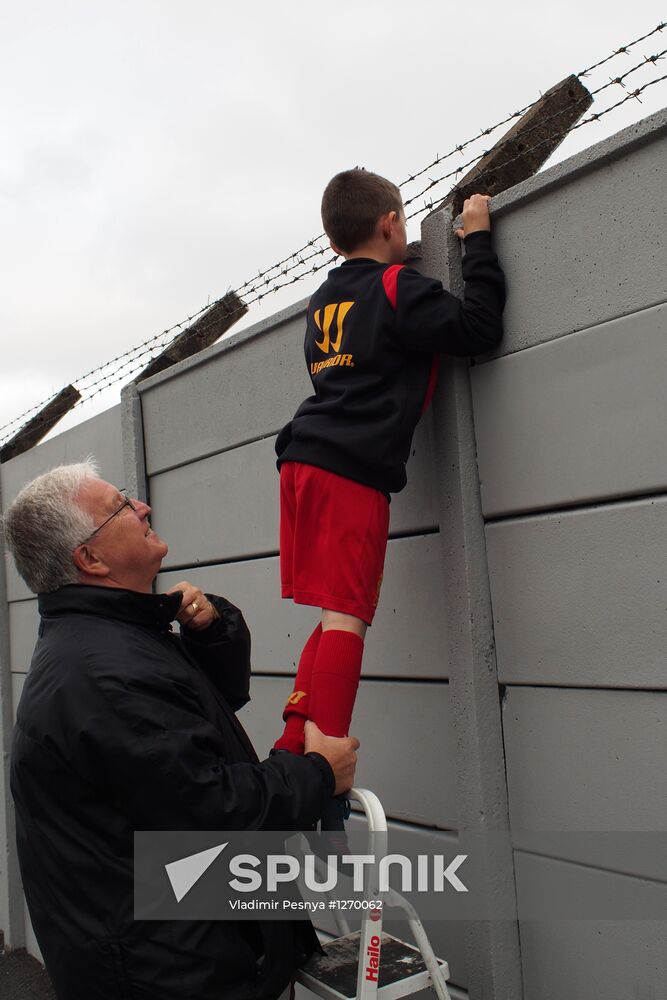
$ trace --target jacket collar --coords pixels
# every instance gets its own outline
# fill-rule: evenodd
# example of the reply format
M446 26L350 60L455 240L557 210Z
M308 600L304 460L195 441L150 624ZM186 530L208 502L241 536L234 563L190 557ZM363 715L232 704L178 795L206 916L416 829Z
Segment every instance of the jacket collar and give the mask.
M338 265L339 267L346 268L371 264L384 267L389 266L372 258L357 257L359 258L352 258L344 260L342 264Z
M162 631L168 630L180 608L181 598L180 593L168 594L147 594L121 589L75 584L63 586L54 592L38 594L38 606L40 614L44 617L50 617L73 613L90 614L136 624Z

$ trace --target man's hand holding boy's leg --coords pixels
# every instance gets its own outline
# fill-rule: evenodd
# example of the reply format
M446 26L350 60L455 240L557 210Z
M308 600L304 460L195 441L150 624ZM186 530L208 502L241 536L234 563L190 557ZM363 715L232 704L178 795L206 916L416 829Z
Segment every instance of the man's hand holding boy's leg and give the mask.
M356 751L360 745L359 740L353 737L330 737L322 733L315 723L308 720L305 724L305 742L304 753L316 752L325 757L333 770L336 783L334 795L342 795L349 791L353 785L357 759Z

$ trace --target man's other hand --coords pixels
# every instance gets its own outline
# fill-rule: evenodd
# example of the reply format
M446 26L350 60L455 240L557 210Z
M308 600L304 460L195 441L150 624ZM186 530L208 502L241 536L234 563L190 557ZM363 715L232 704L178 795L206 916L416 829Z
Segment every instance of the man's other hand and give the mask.
M182 625L196 631L202 630L208 627L219 618L218 612L201 590L188 582L183 581L170 588L166 593L170 594L179 592L183 595L180 609L176 617L177 621Z
M334 794L337 796L345 793L353 787L357 760L356 750L361 746L359 740L353 737L333 737L324 735L314 722L306 720L304 734L305 742L304 753L317 752L327 759L334 773L336 784Z

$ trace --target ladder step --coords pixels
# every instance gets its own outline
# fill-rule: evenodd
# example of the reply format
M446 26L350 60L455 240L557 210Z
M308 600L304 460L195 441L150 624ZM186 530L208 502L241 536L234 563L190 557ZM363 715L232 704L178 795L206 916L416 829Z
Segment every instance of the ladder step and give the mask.
M323 944L324 954L315 954L299 972L298 980L321 996L346 998L350 1000L356 996L359 960L360 932L356 931ZM378 987L378 995L382 994L383 988L394 987L389 991L393 997L406 996L426 987L431 979L419 950L403 941L386 933L382 933ZM445 977L449 977L446 963L439 961ZM366 964L372 970L370 956Z

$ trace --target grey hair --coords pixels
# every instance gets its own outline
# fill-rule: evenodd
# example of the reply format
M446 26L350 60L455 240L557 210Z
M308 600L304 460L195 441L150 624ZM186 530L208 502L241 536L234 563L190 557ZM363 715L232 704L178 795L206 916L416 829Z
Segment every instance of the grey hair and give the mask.
M33 593L51 592L64 585L78 582L78 573L72 558L73 550L93 533L95 526L92 516L78 506L77 497L87 480L98 477L98 469L92 455L81 463L59 466L39 476L23 487L8 509L2 520L6 541L12 553L19 573Z

